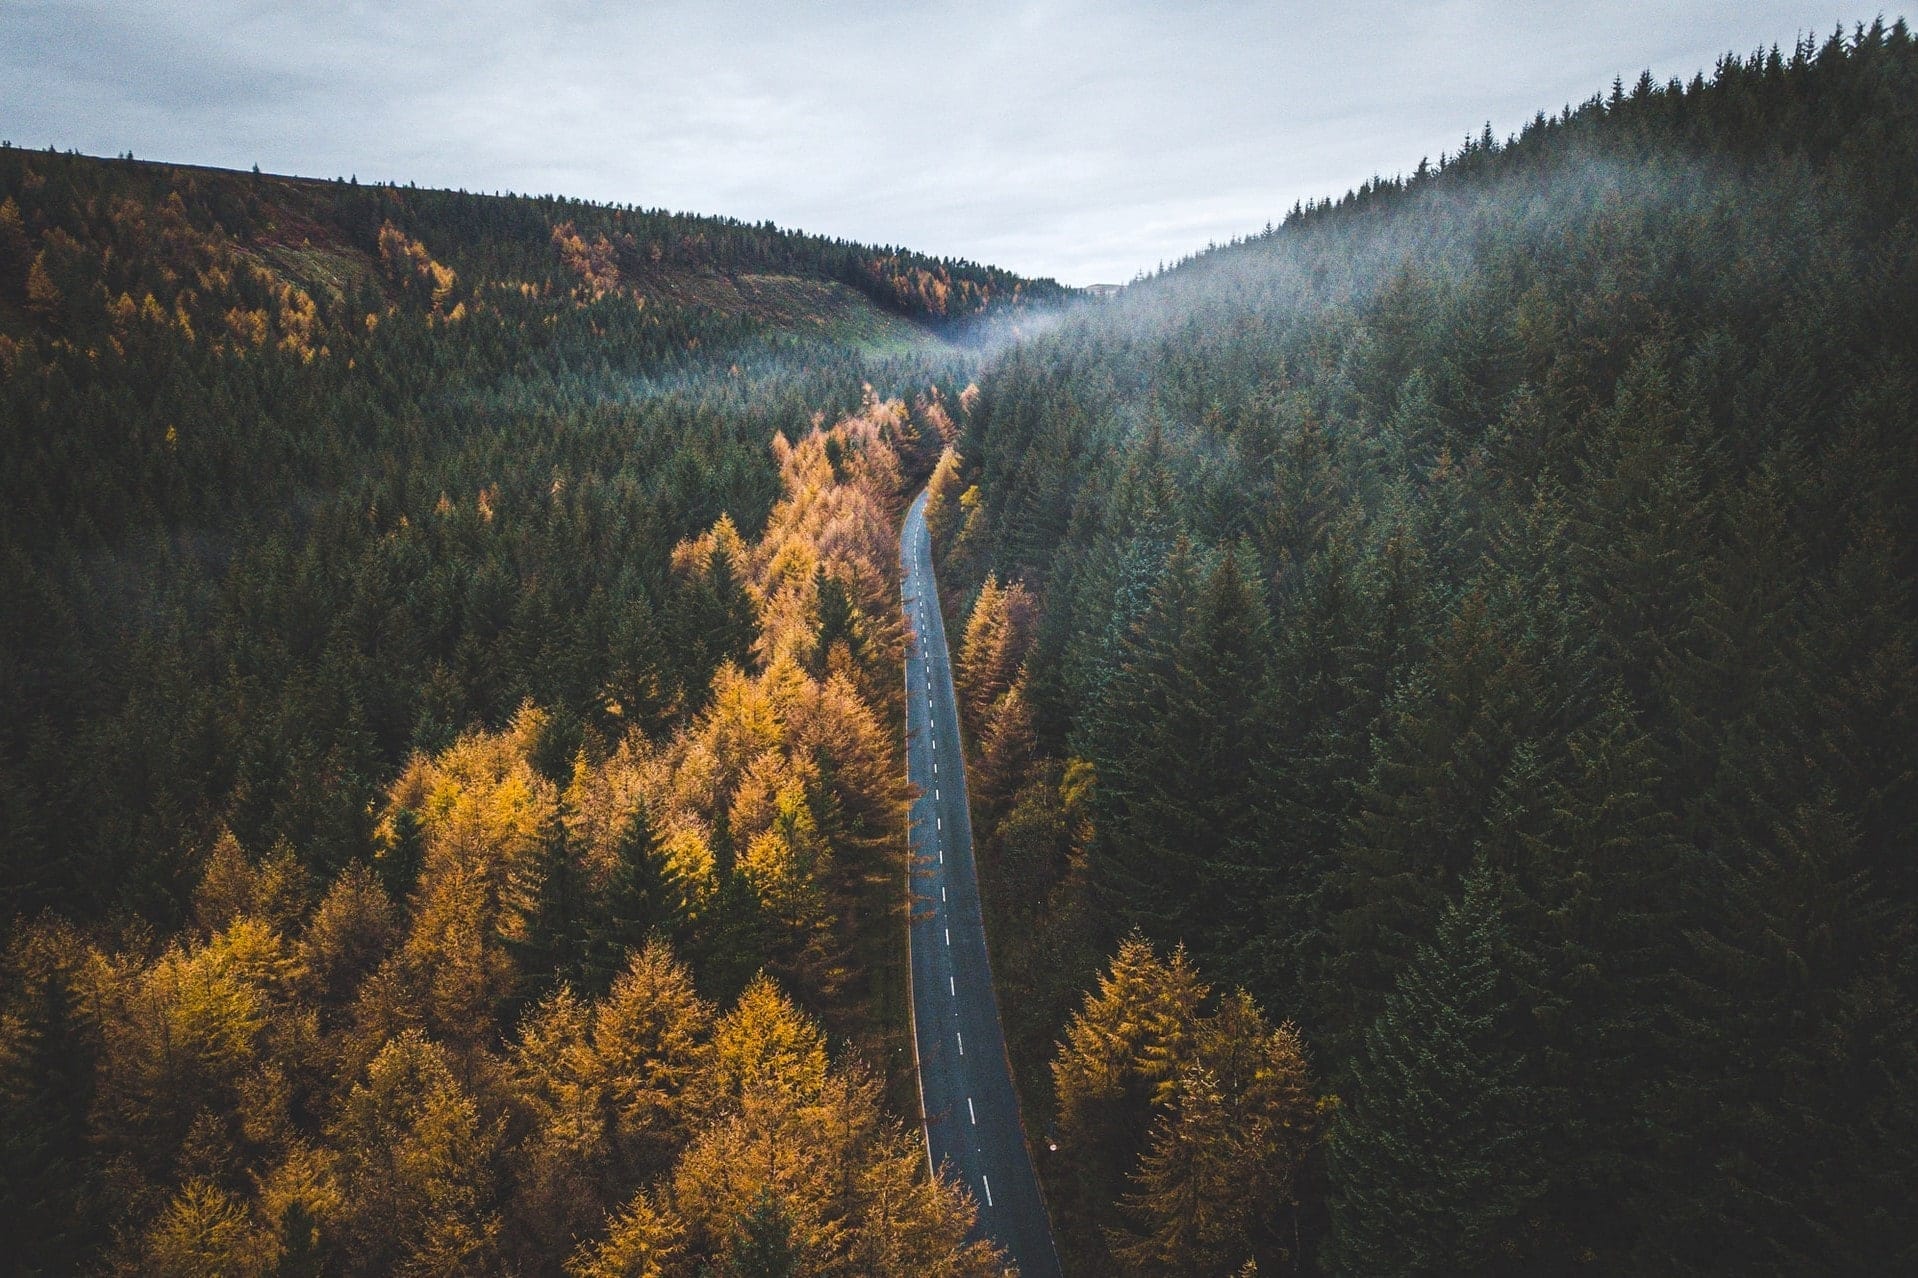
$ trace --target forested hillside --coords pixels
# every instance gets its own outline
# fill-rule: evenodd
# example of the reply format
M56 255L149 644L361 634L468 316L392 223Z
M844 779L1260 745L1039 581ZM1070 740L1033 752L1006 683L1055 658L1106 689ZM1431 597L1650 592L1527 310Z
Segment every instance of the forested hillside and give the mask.
M929 517L965 643L959 659L1003 1005L1034 1128L1051 1113L1059 1151L1042 1156L1060 1239L1078 1273L1279 1273L1893 1273L1918 1269L1918 950L1918 235L1918 48L1902 23L1720 63L1711 79L1629 86L1321 206L1136 285L997 360L933 486Z
M244 1273L666 1272L990 1273L997 1257L966 1240L974 1209L959 1190L928 1178L894 1097L910 1095L903 1028L896 524L901 507L956 431L950 412L978 359L969 342L1062 292L991 270L728 222L577 203L313 182L0 149L0 705L0 1237L19 1272Z

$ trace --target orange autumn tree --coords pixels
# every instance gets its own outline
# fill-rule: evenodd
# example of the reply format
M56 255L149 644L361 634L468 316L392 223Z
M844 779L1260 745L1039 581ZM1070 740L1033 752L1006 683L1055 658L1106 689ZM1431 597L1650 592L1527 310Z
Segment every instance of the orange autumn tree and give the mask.
M942 556L950 543L962 514L958 504L964 487L961 475L962 464L958 454L950 445L943 450L927 483L927 498L924 514L935 552Z
M1074 1187L1102 1228L1111 1258L1125 1274L1232 1274L1258 1254L1279 1259L1285 1247L1273 1231L1293 1200L1293 1187L1304 1159L1319 1137L1321 1114L1298 1035L1290 1024L1273 1027L1250 996L1236 989L1212 1006L1212 992L1191 966L1181 945L1164 959L1137 933L1126 939L1070 1023L1052 1067L1063 1159L1075 1169ZM1113 1169L1131 1167L1123 1186L1113 1180Z
M1036 602L1022 582L1001 587L995 575L987 575L968 620L958 658L956 680L961 707L972 730L974 789L982 811L989 816L1001 813L1024 780L1038 747L1026 690L1025 658L1033 639L1037 615Z
M729 519L675 548L673 566L683 577L715 594L714 577L736 580L755 613L757 634L744 661L723 663L714 677L709 703L686 730L660 746L629 736L614 764L633 775L658 821L663 853L688 894L691 911L730 940L740 979L751 972L738 958L760 955L818 1007L845 1008L855 978L845 948L846 918L859 876L873 872L889 844L904 795L885 719L897 711L896 672L903 640L895 609L894 521L901 481L898 443L911 427L904 403L870 397L860 413L794 441L774 440L784 491L758 541L748 546Z
M422 242L408 235L389 221L382 224L378 237L379 258L388 278L402 289L420 291L427 294L435 311L441 309L453 290L458 278L453 270L434 260Z
M97 1147L117 1167L111 1211L129 1224L113 1263L130 1271L554 1272L697 1274L779 1234L806 1273L988 1275L1004 1267L997 1253L967 1241L974 1206L956 1185L926 1177L920 1145L882 1107L880 1085L856 1062L828 1058L828 1031L793 998L826 1015L833 1041L860 1028L858 979L844 943L863 875L888 875L902 796L891 717L900 647L893 550L905 408L871 399L857 416L775 447L787 492L751 542L726 520L680 548L679 572L732 575L750 640L715 672L703 710L662 741L632 727L618 744L554 758L554 716L528 703L500 730L474 729L404 767L376 816L375 857L316 883L287 848L248 849L227 832L207 852L189 931L171 947L115 951L51 933L34 965L69 973L77 1020L98 1038ZM661 909L603 982L556 944L597 926L638 861L656 876Z

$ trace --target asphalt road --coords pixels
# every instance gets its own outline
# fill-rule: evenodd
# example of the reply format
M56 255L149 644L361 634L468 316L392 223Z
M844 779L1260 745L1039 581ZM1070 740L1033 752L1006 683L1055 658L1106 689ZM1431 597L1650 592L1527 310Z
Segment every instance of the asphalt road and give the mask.
M910 810L912 916L909 931L915 1048L929 1161L944 1166L969 1190L979 1206L979 1233L1003 1247L1025 1278L1052 1278L1061 1272L1028 1147L1005 1049L988 956L972 849L964 767L949 654L932 568L923 492L912 504L901 536L902 594L910 631L906 658L908 775L920 795Z

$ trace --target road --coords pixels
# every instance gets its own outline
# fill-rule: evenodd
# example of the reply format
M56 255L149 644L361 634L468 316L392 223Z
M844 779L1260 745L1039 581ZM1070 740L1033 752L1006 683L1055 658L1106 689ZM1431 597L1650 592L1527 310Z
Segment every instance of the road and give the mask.
M1000 1244L1025 1278L1055 1278L1060 1267L1027 1144L1004 1044L988 955L973 855L964 766L948 647L940 611L921 494L911 507L901 537L902 595L910 633L906 658L908 775L919 794L909 813L912 908L909 936L915 1048L929 1161L946 1167L978 1201L980 1235Z

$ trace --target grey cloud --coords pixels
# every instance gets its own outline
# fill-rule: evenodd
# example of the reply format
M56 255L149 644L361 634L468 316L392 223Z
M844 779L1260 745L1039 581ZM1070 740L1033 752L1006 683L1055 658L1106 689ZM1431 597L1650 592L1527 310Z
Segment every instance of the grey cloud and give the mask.
M333 176L570 194L730 215L984 260L1077 283L1115 279L1262 225L1302 198L1335 194L1375 173L1404 172L1490 121L1499 134L1649 66L1660 79L1708 68L1719 54L1826 32L1866 13L1804 0L1578 0L1518 5L1476 0L1365 0L1342 6L1265 0L941 0L548 0L254 0L0 0L0 134L17 143Z

